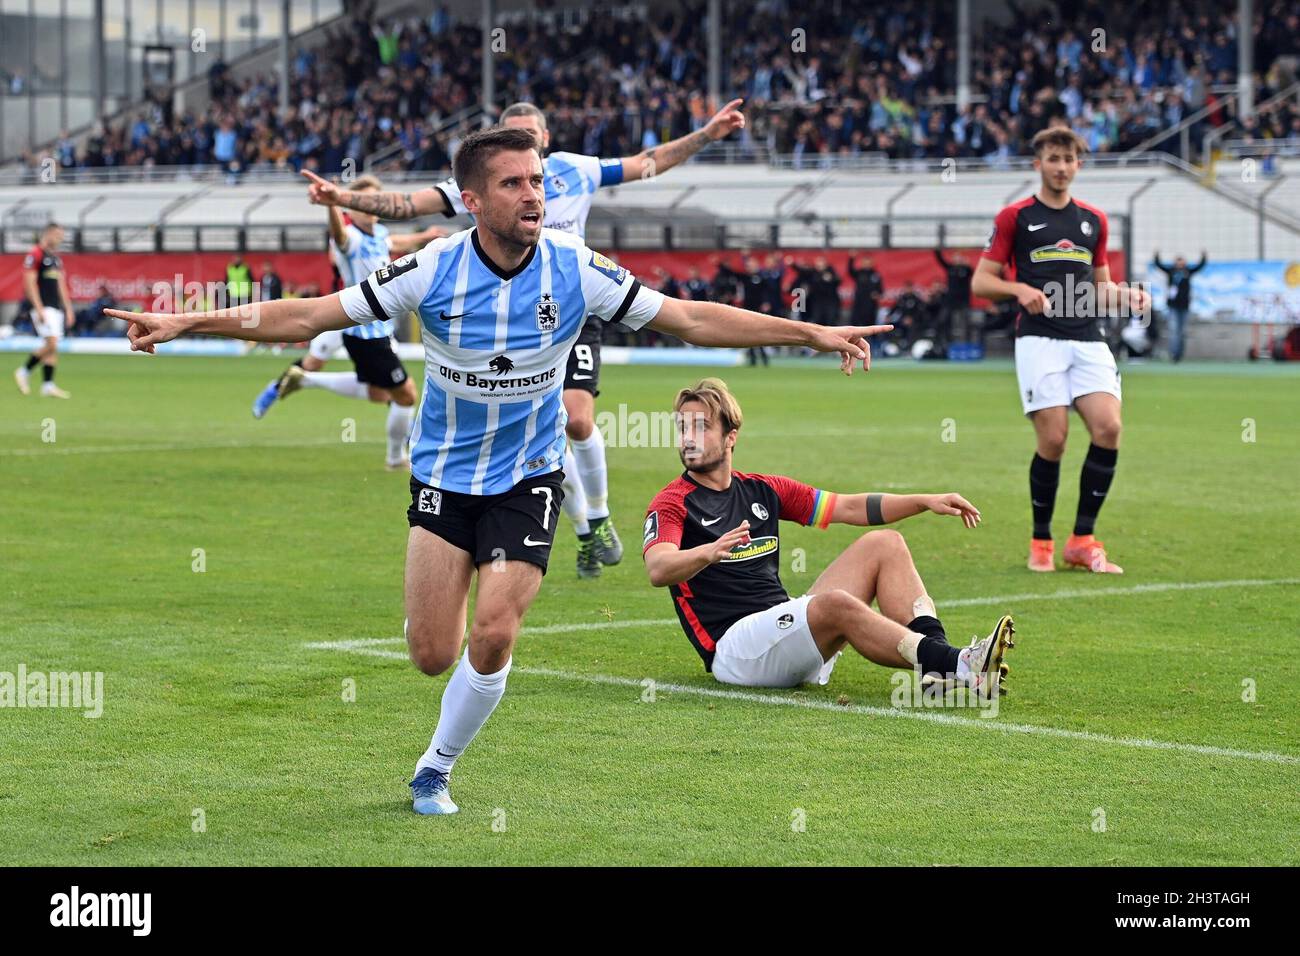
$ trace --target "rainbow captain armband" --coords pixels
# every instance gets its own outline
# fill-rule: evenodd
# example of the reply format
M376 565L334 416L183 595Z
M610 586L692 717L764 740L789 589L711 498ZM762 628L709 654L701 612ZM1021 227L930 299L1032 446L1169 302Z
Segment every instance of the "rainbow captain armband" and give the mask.
M829 525L837 497L835 493L814 489L814 499L809 521L807 522L808 526L814 526L824 529Z

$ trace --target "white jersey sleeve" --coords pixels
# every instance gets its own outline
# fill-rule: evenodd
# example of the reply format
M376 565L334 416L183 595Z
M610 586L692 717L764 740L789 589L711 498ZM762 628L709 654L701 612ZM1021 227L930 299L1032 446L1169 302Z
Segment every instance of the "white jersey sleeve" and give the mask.
M347 316L359 325L378 320L391 320L416 310L433 282L441 249L445 244L445 240L436 240L419 251L402 257L381 267L355 285L345 288L338 294Z
M580 279L587 310L611 323L619 323L632 330L639 329L656 316L665 298L661 292L644 287L632 274L612 260L584 246L578 249Z
M589 155L566 152L557 152L548 155L558 160L577 168L588 181L591 193L603 187L617 185L623 181L622 159L604 159Z
M450 219L457 215L466 215L468 211L461 197L461 190L454 178L449 178L434 186L442 194L450 211L443 214Z

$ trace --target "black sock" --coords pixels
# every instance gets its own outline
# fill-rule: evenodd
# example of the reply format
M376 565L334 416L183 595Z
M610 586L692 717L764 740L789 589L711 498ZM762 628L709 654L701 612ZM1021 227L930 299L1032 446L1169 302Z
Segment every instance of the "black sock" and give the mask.
M1031 503L1033 515L1033 538L1043 540L1051 540L1051 522L1059 480L1060 462L1044 459L1036 453L1031 461L1030 476Z
M1093 533L1096 518L1105 499L1114 476L1117 460L1117 449L1106 449L1090 443L1080 475L1079 500L1074 535L1089 535Z
M944 675L955 674L957 670L959 649L947 642L946 637L939 635L927 635L922 637L917 648L918 665L922 674L937 673Z
M936 636L946 640L946 633L940 621L935 617L927 615L922 615L913 619L907 626L908 630L926 636Z
M28 359L25 366L29 372L42 362L35 354L31 354Z
M56 366L49 364L43 364L43 378L44 382L49 383L53 382Z
M300 368L304 368L304 358L299 358L292 364Z
M593 532L599 528L608 518L608 515L596 518L589 518L589 526Z

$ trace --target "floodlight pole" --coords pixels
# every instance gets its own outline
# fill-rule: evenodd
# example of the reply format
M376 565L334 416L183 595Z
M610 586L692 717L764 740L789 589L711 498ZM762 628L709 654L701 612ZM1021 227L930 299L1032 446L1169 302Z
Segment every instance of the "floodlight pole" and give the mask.
M957 6L957 109L962 111L969 107L971 96L971 47L970 0L956 0Z
M288 115L289 105L289 88L291 71L289 60L290 36L290 0L281 0L281 27L279 37L279 87L278 104L281 121Z
M490 126L493 121L493 106L495 98L495 77L491 36L493 25L495 0L482 0L481 10L482 14L481 84L482 127Z
M1253 64L1253 0L1238 0L1238 28L1237 32L1238 48L1238 121L1241 122L1254 114Z
M721 0L708 0L708 35L707 40L708 48L708 93L710 101L709 110L717 110L721 105L721 42L720 38L721 26Z

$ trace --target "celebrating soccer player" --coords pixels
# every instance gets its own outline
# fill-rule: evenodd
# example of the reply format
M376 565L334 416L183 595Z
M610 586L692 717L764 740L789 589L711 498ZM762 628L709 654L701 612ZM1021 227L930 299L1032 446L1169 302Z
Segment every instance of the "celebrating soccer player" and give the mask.
M414 310L420 318L426 350L425 390L414 434L405 586L406 634L411 660L427 675L441 674L461 659L443 694L440 718L411 784L417 813L455 813L448 789L449 773L503 696L516 636L546 570L562 499L564 434L560 393L568 354L590 314L634 330L645 326L700 346L798 345L841 354L841 369L851 375L856 360L869 367L868 336L889 330L889 326L827 328L753 313L715 303L667 299L569 233L543 228L546 180L534 137L524 129L495 128L468 135L454 158L454 174L476 225L383 267L355 286L322 298L272 301L241 308L181 315L108 313L127 320L132 349L146 351L187 331L259 341L297 341ZM462 658L471 577L480 574L468 648Z
M684 473L661 490L649 506L644 526L643 555L651 584L669 588L683 631L718 682L752 687L790 687L805 683L827 683L838 655L846 645L878 665L917 668L925 685L967 686L985 700L998 694L1006 668L1002 660L1014 630L1010 616L1002 615L989 636L960 649L949 642L902 536L893 530L868 531L833 561L803 596L791 600L779 577L779 520L824 528L833 523L867 526L892 523L926 511L960 517L968 529L980 523L980 512L960 495L833 494L783 476L734 472L733 454L743 419L739 404L722 381L710 378L679 392L674 403Z
M392 471L408 469L407 444L417 392L393 346L394 317L343 330L323 333L312 340L307 354L264 388L253 403L253 415L261 419L274 402L302 388L324 389L352 398L389 404L385 466ZM336 206L328 206L329 253L345 287L355 285L367 276L390 262L390 255L400 256L417 250L446 232L433 228L408 235L393 235L373 214L355 213L347 222ZM354 372L327 373L321 369L340 347L346 350L354 365ZM352 187L359 192L378 191L383 187L374 176L361 176Z
M570 446L565 455L565 511L578 534L577 573L582 578L598 577L603 565L618 564L624 551L610 517L604 438L594 424L594 401L598 393L604 321L590 315L573 347L565 370L563 402L568 418L566 429ZM600 188L651 178L680 164L711 143L745 126L739 98L727 104L700 130L629 157L605 159L566 152L546 153L551 138L543 111L526 101L508 106L501 114L501 125L530 132L543 156L546 197L545 227L562 230L582 238L595 193ZM312 183L308 193L314 203L341 205L395 220L440 213L449 217L469 212L456 177L409 194L390 193L368 194L354 190L342 190L309 173L304 173Z
M996 301L1017 299L1015 361L1023 409L1034 425L1037 447L1029 469L1033 528L1028 566L1033 571L1055 571L1051 524L1059 478L1060 462L1065 450L1071 404L1078 411L1092 439L1082 469L1075 525L1062 556L1065 564L1104 573L1122 573L1093 534L1097 516L1109 490L1116 467L1121 429L1121 378L1102 331L1100 318L1119 312L1149 313L1151 296L1143 290L1111 282L1107 254L1108 220L1102 211L1072 198L1069 191L1086 145L1076 133L1066 127L1049 127L1033 137L1034 165L1041 175L1040 192L1000 210L972 283L973 294Z

